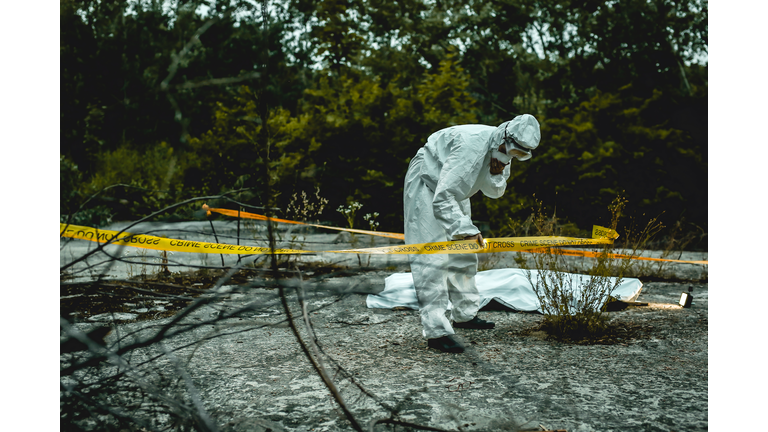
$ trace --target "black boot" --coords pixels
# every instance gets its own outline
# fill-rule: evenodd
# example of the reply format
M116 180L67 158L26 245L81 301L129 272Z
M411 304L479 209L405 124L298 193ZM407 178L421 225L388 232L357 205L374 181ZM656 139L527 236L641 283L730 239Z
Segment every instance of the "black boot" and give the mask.
M453 325L454 328L482 329L491 329L495 327L495 322L486 321L481 319L479 319L476 315L472 320L465 322L454 322Z
M443 336L443 337L431 339L428 339L428 347L444 352L453 353L464 353L464 346L450 336Z

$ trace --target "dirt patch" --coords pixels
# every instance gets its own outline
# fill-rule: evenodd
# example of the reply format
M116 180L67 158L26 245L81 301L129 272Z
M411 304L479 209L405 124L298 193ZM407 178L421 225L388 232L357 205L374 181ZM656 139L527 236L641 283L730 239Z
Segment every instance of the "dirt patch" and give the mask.
M538 339L556 341L568 344L585 345L602 345L625 344L643 339L650 339L655 331L653 325L631 323L618 320L614 320L608 324L605 330L596 334L586 334L566 336L562 336L557 334L543 321L530 328L521 330L514 336L530 336Z
M139 276L126 279L103 279L86 282L68 282L63 277L60 287L60 315L71 321L105 321L121 323L144 321L171 317L197 297L209 292L217 283L221 284L221 278L228 272L224 270L203 270L169 273L165 274L161 272L146 276ZM292 275L299 271L306 276L317 277L348 274L349 270L338 266L316 263L305 263L299 268L280 268L278 273L288 273ZM271 271L264 269L243 268L226 280L225 285L252 286L254 280L267 281L272 280Z

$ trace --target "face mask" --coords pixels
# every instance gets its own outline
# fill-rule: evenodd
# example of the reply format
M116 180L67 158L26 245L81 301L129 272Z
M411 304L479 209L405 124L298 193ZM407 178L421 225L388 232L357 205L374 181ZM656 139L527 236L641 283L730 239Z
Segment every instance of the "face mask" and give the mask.
M510 162L512 158L508 154L498 151L498 149L494 149L493 151L492 149L492 158L496 159L501 162L501 163L506 164Z

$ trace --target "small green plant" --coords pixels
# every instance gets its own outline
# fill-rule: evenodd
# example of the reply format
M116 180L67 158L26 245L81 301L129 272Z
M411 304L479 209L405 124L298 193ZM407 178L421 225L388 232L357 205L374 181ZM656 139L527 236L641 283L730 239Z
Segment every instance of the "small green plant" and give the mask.
M328 199L321 197L319 187L315 189L314 197L310 196L304 191L294 193L291 200L286 208L286 218L293 220L304 221L314 221L320 216L328 203ZM284 234L278 229L272 230L275 237L275 244L280 244L285 241L287 241L286 249L304 249L306 238L303 234L293 232L296 226L292 225L293 229ZM245 227L251 231L255 240L259 241L270 242L266 235L266 231L259 229L260 224L249 221L245 221ZM300 255L281 254L276 256L278 267L285 267L294 264L300 260ZM265 255L256 260L268 257Z
M164 274L171 274L167 266L168 262L168 256L174 254L174 252L161 250L155 251L159 255L155 256L149 254L150 250L141 248L127 248L123 254L127 267L127 274L129 278L137 277L146 278L151 274L155 275ZM148 267L153 265L148 263L156 261L160 263L152 272L148 271ZM136 257L138 261L130 259Z
M140 274L141 278L146 279L147 275L147 267L146 263L148 262L148 250L141 248L136 250L136 254L139 258L142 263L139 268L140 268Z
M652 249L660 252L659 258L664 259L682 259L683 251L694 241L706 235L699 234L689 231L685 234L681 234L684 230L684 221L680 220L672 224L668 233L660 241L649 244L643 249ZM670 265L670 261L639 261L629 270L632 277L649 277L663 278L668 275L665 274ZM702 232L701 228L697 227Z
M337 208L337 212L340 212L345 218L350 229L354 229L355 216L356 212L364 205L356 201L354 201L347 206L340 206ZM352 247L355 248L357 247L357 237L354 233L350 232L351 242ZM362 266L362 260L359 254L357 254L358 262L361 268Z
M314 220L321 214L328 203L328 199L324 198L320 196L320 188L316 186L314 198L307 195L306 191L301 191L301 193L294 193L286 210L286 217L293 220L306 221Z
M316 186L314 197L309 196L305 191L293 194L291 200L286 209L286 217L289 219L303 221L309 221L318 220L329 200L320 195L320 188ZM287 247L291 249L304 249L306 239L304 235L298 234L291 234ZM278 266L299 262L300 255L278 255Z
M125 252L124 253L124 257L126 258L127 270L127 274L129 279L134 277L134 268L133 261L130 260L132 253L133 249L131 248L126 248Z
M603 334L607 328L607 316L603 314L607 302L627 273L632 263L631 257L635 256L663 226L653 218L643 229L635 232L630 229L626 233L625 248L622 252L624 258L617 257L614 253L614 244L608 244L601 247L597 258L592 258L585 270L586 278L568 272L568 265L562 251L558 248L547 248L541 253L533 253L531 259L537 272L532 272L528 260L520 259L517 263L527 270L527 276L540 302L544 318L543 328L552 336L562 339L578 340ZM539 236L562 235L555 216L548 217L540 201L529 221ZM610 204L611 222L610 228L616 230L627 202L624 198L618 197Z
M364 215L363 219L368 223L371 231L376 231L379 225L379 222L375 220L379 215L378 211L373 213ZM375 240L374 236L371 236L370 246L373 247L375 246ZM366 266L370 266L371 254L367 254L367 259ZM359 259L359 254L358 257Z
M337 208L337 212L341 213L345 218L347 222L349 228L354 228L355 216L356 212L363 206L360 202L355 201L346 206L340 206Z
M380 223L376 221L376 219L379 215L378 211L373 213L364 215L363 219L367 222L369 223L370 230L372 231L376 231Z

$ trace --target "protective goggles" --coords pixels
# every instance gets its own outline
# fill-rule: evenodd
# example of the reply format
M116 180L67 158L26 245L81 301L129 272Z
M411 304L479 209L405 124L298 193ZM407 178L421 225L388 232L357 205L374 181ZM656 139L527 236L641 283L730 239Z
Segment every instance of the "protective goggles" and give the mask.
M507 128L509 124L507 124L504 129L503 141L506 145L508 154L511 149L515 149L520 151L526 154L529 159L532 151L524 147L517 142L512 136L507 134Z

